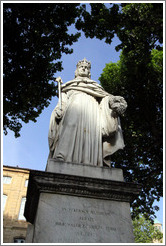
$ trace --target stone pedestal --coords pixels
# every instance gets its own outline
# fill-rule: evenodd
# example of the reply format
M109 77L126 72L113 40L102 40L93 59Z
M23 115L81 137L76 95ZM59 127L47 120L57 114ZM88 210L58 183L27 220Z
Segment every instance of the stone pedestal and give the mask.
M141 187L137 184L123 182L123 174L121 169L107 168L100 168L87 165L81 165L69 163L57 162L51 159L47 166L47 172L35 171L31 171L27 195L27 200L24 214L28 222L32 224L28 229L26 242L29 243L133 243L134 241L130 211L130 202L139 194Z

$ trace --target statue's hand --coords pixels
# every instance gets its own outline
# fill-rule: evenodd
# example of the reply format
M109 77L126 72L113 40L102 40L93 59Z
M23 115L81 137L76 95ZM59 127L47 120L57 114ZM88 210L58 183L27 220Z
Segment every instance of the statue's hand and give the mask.
M62 118L63 114L62 110L60 108L56 108L55 111L55 118L60 120Z
M110 98L109 102L110 108L116 112L117 114L122 115L123 115L127 107L127 103L123 97L119 96L114 96Z

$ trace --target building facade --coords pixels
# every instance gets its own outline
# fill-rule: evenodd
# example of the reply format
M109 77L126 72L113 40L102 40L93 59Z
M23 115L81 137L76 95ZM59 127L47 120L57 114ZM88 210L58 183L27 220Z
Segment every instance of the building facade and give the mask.
M3 242L6 243L24 243L25 241L27 228L28 224L23 214L24 214L24 208L26 200L26 196L30 170L17 167L5 166L3 168Z
M163 233L162 226L162 225L156 218L154 221L154 227L162 233ZM163 243L163 238L159 240L156 239L152 242L157 243Z

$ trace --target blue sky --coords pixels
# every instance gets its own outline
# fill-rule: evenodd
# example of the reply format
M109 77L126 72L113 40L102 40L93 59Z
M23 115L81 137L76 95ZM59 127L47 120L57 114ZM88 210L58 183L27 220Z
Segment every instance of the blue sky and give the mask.
M21 137L15 139L13 131L9 131L7 136L3 135L3 165L16 166L23 168L27 168L39 170L44 171L46 166L49 151L48 146L48 138L47 140L49 125L50 117L53 110L57 103L58 100L55 96L50 103L49 107L45 108L38 119L36 123L31 122L27 124L23 124L21 132ZM87 39L82 35L78 42L75 43L72 47L74 51L72 55L63 55L62 58L64 71L55 74L55 77L61 76L64 83L74 78L74 74L76 67L77 62L85 57L89 61L91 61L91 78L98 82L98 78L99 78L105 65L111 61L114 62L118 61L120 53L115 51L115 47L119 42L117 38L114 39L111 45L106 45L103 39L102 41L95 39ZM157 205L161 208L156 214L159 221L163 224L163 199L158 203L153 204ZM119 96L121 94L119 88Z

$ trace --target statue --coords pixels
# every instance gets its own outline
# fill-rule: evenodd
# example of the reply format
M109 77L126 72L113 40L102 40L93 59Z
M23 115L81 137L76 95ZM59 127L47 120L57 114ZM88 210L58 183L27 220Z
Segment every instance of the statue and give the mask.
M52 158L66 162L99 166L110 166L110 156L119 149L124 149L124 142L120 122L119 116L125 112L127 104L123 97L118 96L114 96L108 93L96 82L91 79L90 68L91 70L91 63L84 59L78 62L75 73L75 77L73 80L69 81L61 86L61 93L59 102L53 111L51 116L49 130L49 158Z

